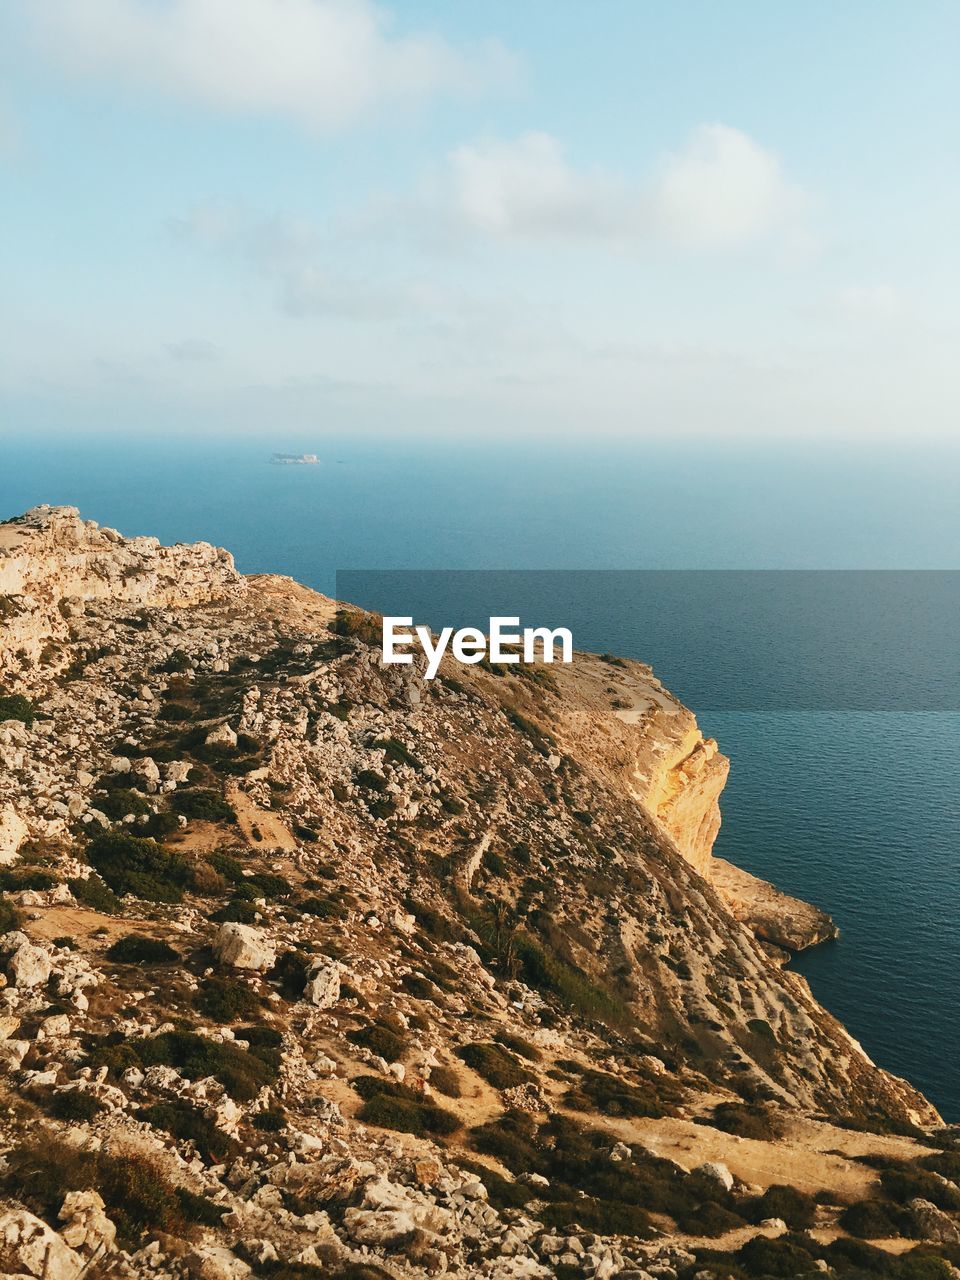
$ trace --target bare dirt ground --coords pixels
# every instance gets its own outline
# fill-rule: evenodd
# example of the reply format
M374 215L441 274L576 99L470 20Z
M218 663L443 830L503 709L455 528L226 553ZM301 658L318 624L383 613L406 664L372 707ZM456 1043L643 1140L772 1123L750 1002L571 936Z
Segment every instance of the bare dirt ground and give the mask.
M156 921L127 916L113 917L80 907L58 906L33 908L24 930L31 936L51 941L59 937L69 937L75 940L81 950L86 949L84 945L95 931L106 931L99 934L111 942L132 932L149 930L153 936L172 936L176 933Z
M279 850L284 853L296 854L297 844L289 828L276 814L258 807L239 787L235 780L227 783L225 790L226 799L236 812L238 825L243 837L252 848L263 850Z

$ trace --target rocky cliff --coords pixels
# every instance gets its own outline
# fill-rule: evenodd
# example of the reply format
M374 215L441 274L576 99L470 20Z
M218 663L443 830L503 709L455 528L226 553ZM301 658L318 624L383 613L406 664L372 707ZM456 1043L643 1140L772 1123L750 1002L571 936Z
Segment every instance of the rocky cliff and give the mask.
M58 1276L363 1277L437 1274L507 1277L694 1276L711 1249L754 1274L850 1269L850 1257L829 1243L873 1215L890 1236L949 1240L953 1225L953 1138L917 1091L876 1067L769 944L809 942L812 916L790 920L774 890L712 859L727 760L644 665L579 653L571 667L463 668L447 659L437 680L380 662L377 620L279 577L241 578L226 553L205 545L167 548L100 529L68 509L40 508L0 527L0 870L1 1061L9 1105L2 1127L0 1242L34 1276L55 1256ZM784 1239L787 1221L820 1235Z

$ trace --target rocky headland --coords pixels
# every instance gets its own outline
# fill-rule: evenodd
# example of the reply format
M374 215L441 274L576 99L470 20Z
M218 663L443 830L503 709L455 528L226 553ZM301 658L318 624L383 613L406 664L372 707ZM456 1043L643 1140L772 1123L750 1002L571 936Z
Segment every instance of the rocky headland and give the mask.
M660 1280L751 1275L951 1276L960 1257L960 1159L954 1134L917 1090L876 1066L784 961L786 953L834 935L830 918L712 855L729 762L644 664L579 653L570 667L466 668L446 658L437 679L380 661L378 620L278 576L240 576L229 554L206 544L168 547L99 527L70 508L39 507L0 529L0 1274L71 1280L86 1277L312 1280L438 1275Z

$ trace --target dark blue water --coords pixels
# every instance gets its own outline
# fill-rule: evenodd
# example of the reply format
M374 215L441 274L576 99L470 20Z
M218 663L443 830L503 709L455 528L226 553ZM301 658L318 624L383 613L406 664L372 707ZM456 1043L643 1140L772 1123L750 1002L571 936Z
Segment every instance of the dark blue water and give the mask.
M857 450L823 446L765 448L562 443L308 440L0 440L0 518L42 501L79 505L84 514L128 533L152 533L167 541L204 538L232 548L243 571L280 571L332 593L337 570L368 568L720 569L957 569L960 526L956 457L933 451ZM955 711L913 710L908 701L892 710L880 694L839 708L835 694L764 711L717 695L729 668L750 669L765 643L765 634L734 626L740 604L735 589L715 597L716 625L700 619L707 648L696 665L685 640L690 624L644 632L643 599L598 606L590 626L591 646L654 656L666 683L688 699L733 761L718 852L831 911L842 928L842 939L794 962L876 1060L916 1082L949 1117L960 1121L960 1013L952 996L960 955L955 903L960 857L960 717ZM936 676L939 667L923 590L911 605L896 596L910 626L882 627L873 647L892 670L890 646L898 648L902 675L912 670L911 625ZM844 688L871 653L823 641L822 688ZM318 468L273 468L264 461L277 448L318 448L325 462ZM957 684L958 648L943 640L944 687Z

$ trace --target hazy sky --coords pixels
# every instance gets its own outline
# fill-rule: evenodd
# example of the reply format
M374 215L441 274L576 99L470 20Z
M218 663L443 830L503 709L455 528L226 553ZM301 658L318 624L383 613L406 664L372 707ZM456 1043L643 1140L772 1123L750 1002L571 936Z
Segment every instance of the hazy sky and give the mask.
M376 7L365 0L5 0L0 8L0 430L189 430L537 432L739 436L948 436L958 423L960 4L930 0L682 0L486 0L479 4L416 0Z

